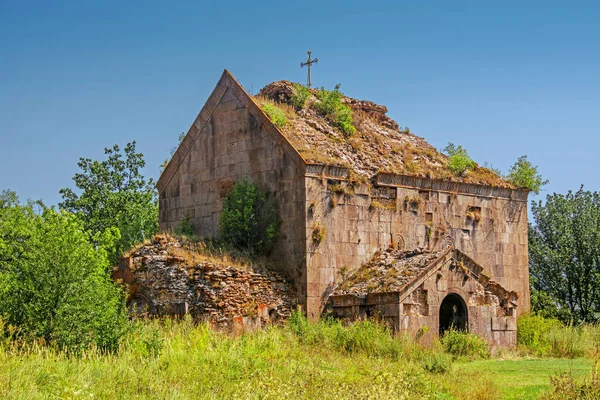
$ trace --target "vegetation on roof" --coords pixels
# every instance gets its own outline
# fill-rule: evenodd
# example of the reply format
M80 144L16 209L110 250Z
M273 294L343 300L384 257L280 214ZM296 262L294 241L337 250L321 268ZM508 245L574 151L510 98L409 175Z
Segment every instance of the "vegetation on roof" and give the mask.
M453 173L457 176L463 176L467 173L475 168L475 162L471 158L466 150L460 145L456 146L454 143L450 142L444 150L444 151L448 156L448 167L452 173Z
M268 109L276 107L288 121L284 124L274 122L307 163L346 167L355 174L369 179L380 172L509 188L523 188L537 192L539 188L536 183L544 184L536 169L532 175L532 169L522 161L517 161L517 169L504 176L497 170L479 165L471 159L466 149L451 143L445 149L446 154L437 150L422 138L415 135L407 128L403 128L386 115L387 108L369 101L359 100L344 96L338 85L332 90L310 88L287 81L278 81L265 86L254 99L269 115Z
M317 102L313 103L313 107L322 115L335 124L346 136L350 136L355 133L356 129L353 123L352 111L350 107L342 102L344 95L339 89L341 84L337 84L332 92L322 87L316 94Z
M528 189L538 195L542 187L549 183L549 180L544 180L538 170L538 167L533 165L528 159L526 155L519 157L516 163L511 168L509 172L505 177L506 180L518 187Z
M312 96L311 91L305 86L298 84L293 84L293 90L292 95L290 99L291 103L298 109L301 110L305 108L307 100Z
M266 102L261 105L262 110L266 113L269 118L277 127L282 128L289 122L284 111L280 107L273 103L269 102Z

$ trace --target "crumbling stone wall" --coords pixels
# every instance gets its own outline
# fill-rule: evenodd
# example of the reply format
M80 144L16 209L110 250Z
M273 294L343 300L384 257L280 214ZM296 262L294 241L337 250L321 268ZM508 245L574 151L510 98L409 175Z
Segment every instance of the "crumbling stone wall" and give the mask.
M159 195L160 225L161 231L173 229L186 217L190 219L199 235L208 238L217 236L219 232L219 218L224 198L236 181L247 179L256 183L276 199L281 222L273 256L276 265L283 273L297 283L299 297L302 302L305 296L305 265L304 261L305 243L304 176L302 159L228 72L225 72L158 182Z
M440 249L452 244L484 267L490 276L502 286L519 294L519 313L529 310L529 286L527 232L527 193L523 191L392 175L380 173L371 184L350 184L346 169L320 167L307 168L306 187L306 208L307 212L306 235L310 239L315 225L327 228L325 238L318 243L313 240L307 241L308 308L316 317L327 300L327 296L340 278L340 271L357 267L371 258L378 250L393 247L409 250L417 248ZM339 186L348 188L343 192Z
M290 316L296 301L295 294L283 276L274 272L247 270L218 262L209 258L194 260L190 253L182 249L181 243L177 240L164 236L155 238L151 243L142 246L126 257L122 258L119 267L113 272L113 278L128 285L128 306L132 314L147 315L180 315L189 314L199 320L206 319L216 327L226 329L254 328L270 322L275 322L286 319Z

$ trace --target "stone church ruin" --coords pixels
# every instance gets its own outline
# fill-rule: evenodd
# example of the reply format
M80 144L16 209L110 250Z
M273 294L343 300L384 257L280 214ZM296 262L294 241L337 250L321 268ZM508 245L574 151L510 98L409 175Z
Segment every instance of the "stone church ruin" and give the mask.
M250 96L227 70L225 71L158 181L161 231L173 230L185 219L191 221L197 234L208 238L218 236L220 215L223 199L235 182L246 179L257 184L276 200L281 221L277 240L271 255L273 267L295 285L298 301L310 318L317 318L325 311L339 317L377 316L388 322L393 329L439 335L452 326L479 334L492 344L501 346L516 344L516 315L529 310L529 288L527 234L527 191L514 187L490 170L477 166L465 176L456 176L447 169L447 157L388 117L386 107L370 102L344 97L343 101L352 111L356 133L344 134L333 121L317 112L310 104L316 102L315 89L304 108L293 107L294 86L282 80L268 85L256 96ZM268 103L280 108L287 118L285 124L275 125L262 109Z

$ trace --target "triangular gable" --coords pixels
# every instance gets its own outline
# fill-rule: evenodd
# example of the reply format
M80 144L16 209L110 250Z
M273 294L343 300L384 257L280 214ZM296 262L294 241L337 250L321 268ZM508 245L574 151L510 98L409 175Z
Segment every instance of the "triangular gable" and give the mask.
M464 274L474 279L482 285L485 289L490 291L501 299L514 302L519 298L516 292L507 290L483 273L484 268L478 264L468 256L453 247L449 247L444 251L408 283L398 291L384 293L394 293L398 296L397 301L402 302L407 298L426 281L434 276L444 267L453 262L461 269ZM348 298L355 298L359 305L368 300L368 297L383 293L382 291L377 293L369 293L365 295L349 294L332 295L330 298L334 304L346 303Z
M234 96L247 108L249 112L260 124L264 131L268 133L273 139L283 150L290 160L295 163L298 168L304 172L306 163L302 157L283 134L271 121L268 117L254 100L228 71L224 70L215 88L204 105L188 132L182 141L161 175L156 184L159 194L163 192L175 175L180 166L189 153L204 128L209 121L211 116L225 94L230 93Z
M438 271L449 263L454 261L462 271L466 275L474 279L478 282L486 289L490 291L501 299L514 302L518 299L518 294L513 291L509 291L505 289L499 284L483 273L484 268L458 249L450 247L441 254L438 258L425 268L423 272L417 276L399 292L399 301L406 299L412 292L418 288L428 279L435 275Z

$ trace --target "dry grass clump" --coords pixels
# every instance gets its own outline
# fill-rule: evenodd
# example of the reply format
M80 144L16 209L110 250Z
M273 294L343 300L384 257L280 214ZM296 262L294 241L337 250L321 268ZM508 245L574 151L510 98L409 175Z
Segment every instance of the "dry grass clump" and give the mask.
M313 225L312 238L313 242L318 243L316 244L320 243L325 240L326 236L327 230L326 226L322 223L316 221Z
M215 240L203 240L196 237L192 238L175 235L171 232L165 232L156 235L152 238L141 243L124 255L124 257L131 257L147 246L156 245L160 243L161 247L165 246L167 255L184 266L191 267L207 263L218 265L231 266L235 268L246 270L251 269L259 269L263 270L268 267L269 262L266 258L254 256L232 248Z

